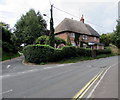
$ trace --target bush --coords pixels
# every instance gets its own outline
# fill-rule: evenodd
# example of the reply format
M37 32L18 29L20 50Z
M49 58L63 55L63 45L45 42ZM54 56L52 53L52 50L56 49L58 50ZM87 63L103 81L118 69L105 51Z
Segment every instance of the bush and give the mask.
M65 40L58 37L55 37L55 39L56 47L61 44L62 44L66 45L66 41Z
M43 35L45 36L41 36L36 40L36 44L48 45L49 43L49 36ZM56 47L61 44L62 44L66 45L66 41L58 37L55 37L55 41Z
M2 48L4 52L9 53L14 51L14 47L10 44L7 42L2 42Z
M92 56L91 53L91 49L78 48L76 48L77 55L80 56L87 56L91 57Z
M47 44L45 45L49 44L49 36L43 35L45 36L40 36L38 39L37 37L36 44L43 44L43 45Z
M75 57L77 56L76 49L75 47L71 46L66 46L62 48L62 53L64 57L64 58Z
M77 57L82 56L86 57L90 57L92 56L91 49L78 48L71 46L67 46L60 49L57 49L52 47L48 45L42 45L39 44L35 45L29 45L25 47L23 51L25 58L26 61L28 62L35 63L39 63L39 64L43 62L53 62L61 60L66 58ZM111 53L110 49L106 49L104 50L96 50L97 55L104 54L109 54Z
M51 61L59 61L63 59L64 57L64 53L63 55L62 49L55 49L55 50L52 57Z
M111 54L111 50L109 49L106 49L102 50L96 50L96 54L98 55L103 54Z
M51 47L47 45L41 45L37 44L39 45L29 45L25 47L23 52L25 57L25 60L28 62L35 63L46 62L51 61L52 56L54 53L54 48Z

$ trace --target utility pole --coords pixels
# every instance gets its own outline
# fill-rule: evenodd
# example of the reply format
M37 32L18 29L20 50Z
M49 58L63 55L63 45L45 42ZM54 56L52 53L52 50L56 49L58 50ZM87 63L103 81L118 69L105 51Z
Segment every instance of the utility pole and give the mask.
M49 45L53 47L54 47L54 41L55 43L54 38L54 33L53 20L53 5L51 5L50 14L51 12L50 25L50 30L49 41Z

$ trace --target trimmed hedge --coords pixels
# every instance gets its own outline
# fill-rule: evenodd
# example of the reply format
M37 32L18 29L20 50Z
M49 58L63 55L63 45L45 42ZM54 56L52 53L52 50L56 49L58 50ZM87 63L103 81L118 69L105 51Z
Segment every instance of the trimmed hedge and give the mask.
M96 50L96 55L105 54L111 54L112 53L110 49L105 49L103 50Z
M28 62L35 63L46 62L50 61L50 60L54 53L55 49L47 45L42 45L36 44L38 45L29 45L25 47L23 51L25 58L26 61Z
M80 48L76 48L76 52L78 56L86 56L91 57L92 56L91 53L91 49Z
M71 46L67 46L60 49L57 49L52 47L48 45L42 45L38 44L36 45L29 45L25 47L23 51L25 58L26 61L29 62L34 63L49 62L57 61L61 60L65 58L75 57L84 56L92 57L91 50L91 49L78 48ZM106 49L104 50L96 50L97 55L104 54L110 54L111 52L111 51Z

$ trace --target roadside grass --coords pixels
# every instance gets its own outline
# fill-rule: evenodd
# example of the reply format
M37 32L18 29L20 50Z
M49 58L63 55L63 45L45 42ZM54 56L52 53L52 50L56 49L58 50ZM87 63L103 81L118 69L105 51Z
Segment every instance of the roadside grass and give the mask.
M111 56L115 56L115 54L102 54L95 57L96 58L90 57L82 57L84 56L80 57L74 57L66 59L64 59L60 61L56 62L60 64L69 63L75 63L80 61L91 60L102 58L110 57Z
M2 57L0 58L0 61L3 61L21 56L19 54L11 54L10 56L9 54L2 55ZM1 59L2 58L2 59Z
M75 63L81 61L87 60L91 60L95 58L90 57L86 57L80 56L82 57L74 57L66 59L64 59L60 61L56 62L60 64L69 63Z
M115 45L111 44L110 44L109 48L111 49L112 53L116 55L120 55L120 49L118 49Z

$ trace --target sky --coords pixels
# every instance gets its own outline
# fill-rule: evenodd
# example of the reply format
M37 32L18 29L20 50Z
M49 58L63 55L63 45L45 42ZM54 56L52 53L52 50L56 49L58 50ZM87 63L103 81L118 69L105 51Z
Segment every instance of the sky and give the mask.
M36 12L40 11L41 15L45 14L48 16L43 16L43 17L46 21L48 25L48 29L49 29L50 11L50 3L54 5L56 8L53 8L54 27L55 27L65 18L71 18L79 21L82 15L84 15L85 23L90 25L100 34L112 32L114 31L117 23L116 21L118 18L118 1L120 0L0 0L0 21L4 22L10 25L11 28L13 28L15 24L20 18L22 15L29 11L29 9L33 8ZM62 11L55 9L58 8L62 10ZM64 13L67 12L71 14ZM66 12L61 12L64 11Z

